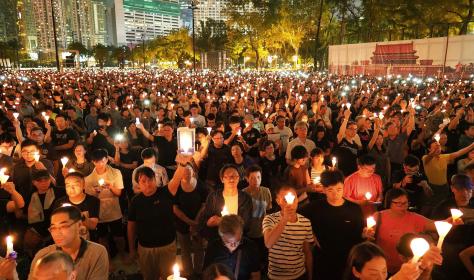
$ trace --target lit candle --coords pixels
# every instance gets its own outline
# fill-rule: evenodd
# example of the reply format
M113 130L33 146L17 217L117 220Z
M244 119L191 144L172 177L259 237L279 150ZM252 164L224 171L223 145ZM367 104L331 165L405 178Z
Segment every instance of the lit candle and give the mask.
M376 222L373 216L369 216L367 219L367 228L370 229L376 225Z
M435 134L434 138L438 143L440 140L440 134L436 133L438 134Z
M9 176L4 174L5 173L7 169L5 168L1 168L0 171L0 182L1 184L5 184L9 178Z
M209 135L211 133L212 129L211 127L207 127L206 129L207 129Z
M63 167L65 167L68 161L68 158L66 157L62 157L61 160Z
M40 155L39 152L35 152L34 154L34 158L37 163L40 159Z
M180 277L179 265L176 262L173 266L173 275L168 276L167 279L168 280L186 280L186 278Z
M137 116L136 119L135 125L136 123L136 125L140 124L140 120Z
M115 140L118 141L122 141L124 137L123 134L118 134L115 136Z
M333 167L335 167L337 163L337 158L335 157L332 158L332 163Z
M365 195L366 200L370 200L372 198L372 194L370 192L366 192Z
M381 121L384 117L383 113L381 111L379 114L379 119L381 119Z
M105 182L105 180L101 178L101 179L98 180L99 186L103 186Z
M221 212L221 216L224 216L229 215L229 212L226 206L224 204L223 210Z
M46 122L50 121L49 120L49 116L45 115L47 116L44 117Z
M412 263L417 263L420 258L429 250L429 243L423 238L416 238L411 241L410 246L414 256L413 255Z
M346 103L346 106L349 111L351 107L351 103L347 102L349 103Z
M442 221L436 221L435 224L439 237L439 239L437 245L437 246L440 250L442 247L443 242L446 236L452 227L452 224Z
M18 119L19 113L18 112L14 112L13 115L15 119Z
M11 254L15 252L14 250L13 241L13 237L10 235L6 237L6 246L7 244L6 257L8 258Z
M71 168L68 170L68 173L72 173L75 172L75 169Z
M451 214L453 221L453 222L459 219L460 219L460 218L463 214L463 212L457 209L453 209L455 208L451 209L450 210Z
M289 204L293 204L294 201L296 197L295 196L292 192L288 192L285 196L286 197L284 197L288 205Z

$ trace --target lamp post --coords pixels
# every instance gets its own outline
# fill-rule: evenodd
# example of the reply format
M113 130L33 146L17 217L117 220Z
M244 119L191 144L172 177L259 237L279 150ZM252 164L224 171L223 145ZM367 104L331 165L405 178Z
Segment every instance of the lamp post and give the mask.
M195 74L196 68L196 57L195 38L195 12L194 12L197 7L196 0L191 0L191 4L190 8L192 12L192 36L193 54L193 71Z
M52 19L53 29L53 33L55 49L55 55L57 71L59 72L60 70L60 64L59 59L58 46L56 28L55 12L54 7L54 0L50 0L51 6Z

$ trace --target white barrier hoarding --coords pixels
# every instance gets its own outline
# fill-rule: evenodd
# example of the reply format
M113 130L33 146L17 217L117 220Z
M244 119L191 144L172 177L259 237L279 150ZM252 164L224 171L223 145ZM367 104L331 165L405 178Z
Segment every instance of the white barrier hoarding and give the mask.
M460 73L464 74L472 72L474 61L474 36L470 35L463 35L461 36L454 36L424 39L383 42L376 42L356 44L337 45L329 46L328 64L330 73L337 74L372 74L376 75L391 74L406 74L410 73L424 76L429 75L451 74ZM443 71L444 64L447 67Z

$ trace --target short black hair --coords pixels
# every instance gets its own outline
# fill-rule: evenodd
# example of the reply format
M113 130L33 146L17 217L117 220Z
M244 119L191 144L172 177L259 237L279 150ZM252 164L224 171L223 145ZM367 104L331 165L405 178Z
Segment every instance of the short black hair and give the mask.
M70 204L66 204L57 208L51 213L51 217L54 215L63 213L68 214L69 219L75 222L80 221L82 220L82 216L81 211L77 207Z
M338 170L326 170L321 173L320 178L320 182L322 186L326 188L337 184L340 183L344 184L344 176L342 172Z
M219 173L219 176L222 180L224 172L228 169L235 169L240 175L238 167L234 164L226 164L220 169Z
M410 154L404 159L404 163L403 164L409 167L415 167L420 165L420 160L415 156Z
M360 156L357 161L358 165L363 166L368 166L375 165L376 163L374 157L373 157L369 155L365 154L365 155Z
M262 168L258 165L255 164L250 166L246 169L246 175L247 177L252 173L256 172L260 172L262 175Z
M107 121L111 120L111 118L110 114L106 113L100 113L97 115L97 119L100 120L102 120L107 122Z
M308 157L308 153L305 147L300 145L296 146L291 150L291 159L294 160L302 159Z
M78 178L84 181L85 177L82 173L78 171L73 171L75 172L71 172L67 174L64 178L65 179L70 178L68 177L73 177Z
M231 116L229 119L229 124L239 123L240 125L241 119L239 116Z
M39 148L37 142L34 141L30 139L25 139L21 144L21 149L22 149L29 146L35 146L39 151Z
M275 142L271 140L263 140L265 141L261 141L259 145L259 151L265 151L268 146L273 145L271 146L275 147Z
M312 158L316 156L324 155L324 151L321 148L317 147L315 148L311 151L310 156Z
M153 157L156 156L155 150L152 148L146 148L141 152L141 156L142 160L148 159Z
M384 207L387 209L389 209L393 200L399 197L405 196L408 197L408 195L406 191L402 188L393 188L388 191L387 192L385 196Z
M135 178L134 178L137 182L139 181L139 177L143 175L150 179L154 179L155 178L155 174L153 170L150 167L145 166L138 168L136 171Z
M91 160L94 161L99 161L103 159L108 157L108 153L107 150L98 148L100 149L98 149L94 150L91 154Z

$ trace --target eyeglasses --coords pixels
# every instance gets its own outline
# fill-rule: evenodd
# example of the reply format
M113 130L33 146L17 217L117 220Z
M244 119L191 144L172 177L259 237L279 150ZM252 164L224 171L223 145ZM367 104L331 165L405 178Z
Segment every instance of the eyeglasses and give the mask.
M58 226L50 226L48 229L49 232L52 233L58 231L65 231L71 227L73 225L79 222L80 221L76 221L69 224L66 224Z

